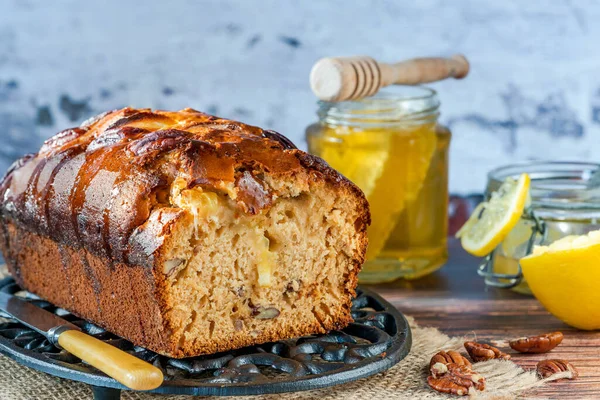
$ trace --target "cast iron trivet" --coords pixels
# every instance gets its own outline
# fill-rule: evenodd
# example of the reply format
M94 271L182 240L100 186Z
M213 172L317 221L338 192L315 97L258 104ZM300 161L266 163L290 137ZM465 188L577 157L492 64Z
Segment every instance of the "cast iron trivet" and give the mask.
M69 313L31 295L25 294L34 303L81 327L85 332L150 362L163 370L166 382L152 393L202 395L248 395L308 390L340 384L375 374L391 367L407 355L411 345L411 333L406 319L393 306L371 291L360 287L357 298L353 301L352 312L355 321L342 331L333 331L326 335L312 336L249 347L229 352L178 360L162 356L137 346ZM123 386L70 354L53 346L43 336L16 322L0 323L0 352L24 365L59 377L91 384L96 400L119 399ZM0 291L14 294L21 290L11 277L0 280Z

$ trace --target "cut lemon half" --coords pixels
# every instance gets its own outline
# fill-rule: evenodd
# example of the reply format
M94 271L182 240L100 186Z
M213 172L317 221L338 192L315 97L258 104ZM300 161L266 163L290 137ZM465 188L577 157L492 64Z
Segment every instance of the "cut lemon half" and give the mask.
M579 329L592 330L600 329L600 292L597 287L600 280L600 231L593 231L586 235L580 236L567 236L547 246L535 246L531 255L522 258L520 262L524 276L532 292L548 311L566 323Z
M521 174L517 180L510 177L506 179L498 190L493 192L489 201L480 203L475 209L470 217L461 229L457 232L456 237L461 239L461 244L466 251L476 256L482 257L492 252L504 239L513 228L518 223L529 200L530 177L526 174Z

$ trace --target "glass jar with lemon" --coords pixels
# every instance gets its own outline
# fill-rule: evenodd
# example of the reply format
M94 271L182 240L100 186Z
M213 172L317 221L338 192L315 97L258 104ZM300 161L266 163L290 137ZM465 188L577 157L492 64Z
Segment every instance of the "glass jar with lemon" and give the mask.
M414 279L430 273L441 267L447 259L448 150L451 133L438 123L439 101L434 90L416 86L398 86L383 90L374 96L354 101L338 102L319 102L319 121L307 127L307 139L310 152L321 157L361 188L370 203L372 222L368 232L369 242L366 261L360 276L360 282L367 283L390 281L400 278Z
M496 191L507 178L516 178L522 174L527 174L531 179L529 213L525 213L508 233L494 253L492 268L495 275L510 275L519 273L518 260L527 255L528 242L537 222L533 218L543 221L545 232L538 232L534 242L539 245L548 245L564 237L575 235L584 235L591 231L600 229L600 181L596 185L591 178L600 165L592 163L554 161L556 162L526 162L498 168L489 173L486 194L488 198ZM513 290L523 293L531 293L526 281L522 280Z
M487 197L474 211L457 235L466 251L477 256L487 256L478 273L486 278L486 284L499 287L510 287L520 292L531 293L555 316L568 324L580 329L593 330L600 329L600 291L596 288L600 277L598 265L600 258L600 165L580 162L529 162L500 168L491 172L486 193Z

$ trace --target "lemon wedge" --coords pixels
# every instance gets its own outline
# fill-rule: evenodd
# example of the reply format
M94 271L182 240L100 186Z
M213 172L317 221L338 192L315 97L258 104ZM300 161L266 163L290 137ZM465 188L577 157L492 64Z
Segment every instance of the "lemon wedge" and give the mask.
M600 231L593 231L586 235L578 236L567 236L547 246L535 246L531 255L522 258L520 262L524 276L532 292L548 311L566 323L579 329L590 330L600 329L600 291L597 286L600 281Z
M318 147L315 152L325 159L330 166L339 171L358 186L359 186L367 198L371 195L384 170L390 154L390 135L382 134L377 135L369 131L361 131L348 128L338 128L338 131L328 132L319 143L315 143Z
M526 174L521 174L517 180L510 177L506 179L498 190L493 192L489 201L480 203L475 209L470 217L461 229L457 232L456 237L461 239L461 244L466 251L476 256L482 257L492 252L505 238L521 218L524 209L529 202L530 177Z
M373 190L367 197L370 206L372 221L368 231L369 243L366 256L367 261L373 260L380 254L394 229L401 214L407 206L415 201L421 191L435 151L437 139L435 130L433 126L426 126L417 129L391 134L388 151L389 155Z
M428 171L436 147L437 139L434 123L415 127L406 127L398 131L387 129L376 129L362 130L349 127L339 127L330 130L322 136L328 139L313 144L313 151L320 155L330 166L339 171L361 188L369 202L372 222L368 230L369 244L366 256L367 260L373 260L380 254L396 225L398 218L406 206L417 199Z

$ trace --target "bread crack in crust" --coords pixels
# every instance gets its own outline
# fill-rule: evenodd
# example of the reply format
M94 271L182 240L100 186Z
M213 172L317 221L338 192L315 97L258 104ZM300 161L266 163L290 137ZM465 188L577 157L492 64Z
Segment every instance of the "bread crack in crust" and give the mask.
M27 155L14 164L1 182L0 246L13 276L22 287L140 346L168 356L180 358L229 350L255 344L343 328L351 321L350 308L367 244L366 231L370 216L363 192L320 159L299 150L281 134L187 109L173 112L126 108L101 114L76 128L66 130L47 140L37 154Z

